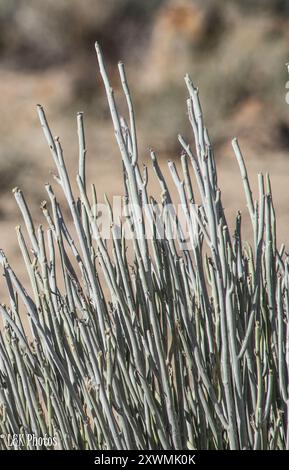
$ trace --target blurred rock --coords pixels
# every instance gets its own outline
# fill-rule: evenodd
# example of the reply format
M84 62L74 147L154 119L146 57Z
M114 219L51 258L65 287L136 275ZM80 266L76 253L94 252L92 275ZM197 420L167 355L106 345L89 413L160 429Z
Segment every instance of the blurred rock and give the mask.
M191 62L193 53L204 51L216 45L221 29L221 25L224 21L213 1L208 1L204 2L195 0L170 0L164 4L156 17L154 24L145 62L144 84L149 88L158 88L168 81L181 78L187 70L188 66Z

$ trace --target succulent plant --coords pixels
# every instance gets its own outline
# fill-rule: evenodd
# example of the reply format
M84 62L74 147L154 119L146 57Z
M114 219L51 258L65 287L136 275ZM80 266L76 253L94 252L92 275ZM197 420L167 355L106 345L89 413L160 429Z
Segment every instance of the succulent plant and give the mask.
M168 162L182 214L174 208L175 194L171 194L155 153L150 151L152 167L159 181L161 195L159 203L150 196L148 186L148 170L140 171L134 110L123 63L119 63L119 73L128 109L128 124L119 114L100 49L96 43L97 57L123 165L124 194L127 210L124 220L116 220L109 200L107 206L110 217L111 241L103 238L98 221L96 190L88 191L85 172L86 149L83 113L77 115L79 146L78 194L74 195L59 138L54 139L42 107L38 106L39 118L57 170L56 180L63 192L72 220L66 217L51 185L46 185L48 201L41 204L45 223L36 228L22 192L16 187L14 195L23 217L27 236L18 226L17 237L30 282L26 289L2 252L0 257L10 302L0 306L3 323L0 336L0 449L8 448L8 435L57 436L57 447L67 449L289 449L289 386L289 259L284 246L276 246L276 222L269 176L258 175L259 196L254 200L240 147L235 138L232 143L243 182L252 228L252 246L242 241L242 216L238 211L233 232L229 229L219 187L213 150L203 118L198 90L187 75L185 81L188 92L187 109L194 139L192 147L180 134L179 139L182 151L180 168L175 162ZM24 442L23 448L43 448L39 443ZM124 224L128 221L132 235L129 241L125 235ZM175 223L175 236L169 235ZM186 234L181 222L185 218Z

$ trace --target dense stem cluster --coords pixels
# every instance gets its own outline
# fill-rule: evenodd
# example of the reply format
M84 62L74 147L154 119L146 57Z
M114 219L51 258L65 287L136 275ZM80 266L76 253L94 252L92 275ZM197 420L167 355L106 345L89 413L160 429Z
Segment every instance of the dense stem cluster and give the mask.
M148 175L140 173L134 112L123 64L119 64L120 78L128 108L128 124L119 114L100 49L96 43L97 57L123 165L125 200L131 203L129 217L133 235L129 242L124 235L122 221L110 220L112 238L109 243L103 238L98 225L95 188L88 192L85 171L86 146L82 113L77 116L79 148L78 196L73 192L59 139L53 137L42 106L38 106L39 118L57 170L56 180L63 192L73 223L65 221L61 206L51 186L45 185L49 201L42 204L44 224L36 228L21 190L15 189L14 194L24 220L27 236L17 227L17 237L30 282L29 288L25 289L3 253L0 257L10 302L0 307L3 324L0 333L0 435L0 448L8 447L8 435L57 436L57 447L65 449L289 449L289 291L289 259L284 247L276 247L276 224L269 176L259 175L259 197L254 201L243 159L237 140L232 141L243 182L252 226L252 245L242 243L241 213L236 216L235 230L230 232L223 207L213 151L203 119L198 93L189 77L185 77L188 93L187 108L195 145L191 146L179 135L182 151L180 172L174 162L169 162L170 173L185 216L189 239L184 249L184 234L179 223L176 238L158 234L161 209L173 200L155 154L151 151L152 167L160 184L161 198L158 204L148 193ZM147 237L144 216L148 218L153 236ZM38 444L26 442L24 448L42 448ZM179 216L171 211L166 223Z

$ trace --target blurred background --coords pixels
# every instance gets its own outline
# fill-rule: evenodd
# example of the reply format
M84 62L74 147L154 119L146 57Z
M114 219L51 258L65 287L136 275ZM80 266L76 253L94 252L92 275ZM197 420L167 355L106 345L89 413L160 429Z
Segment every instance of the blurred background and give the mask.
M39 204L45 198L44 183L52 178L50 171L53 167L48 149L36 116L36 104L41 103L45 107L54 135L60 135L70 170L76 172L78 155L76 125L76 112L82 110L85 114L87 138L89 178L96 183L98 193L121 194L122 183L120 159L115 142L103 88L98 72L93 41L100 41L120 107L125 112L117 70L117 61L121 59L125 62L135 105L141 160L148 161L148 147L153 147L164 165L167 159L178 159L181 154L176 135L180 132L191 140L191 132L187 123L185 101L187 96L183 78L187 71L199 88L206 122L215 148L224 203L231 221L239 208L245 210L245 202L238 170L230 144L232 137L237 136L246 159L253 186L256 189L256 173L269 171L271 175L279 227L279 239L289 242L289 106L286 102L286 83L289 79L285 64L289 59L289 0L8 0L0 0L0 202L1 244L12 262L19 260L14 226L22 221L10 190L18 184L23 190L37 220L41 218Z

